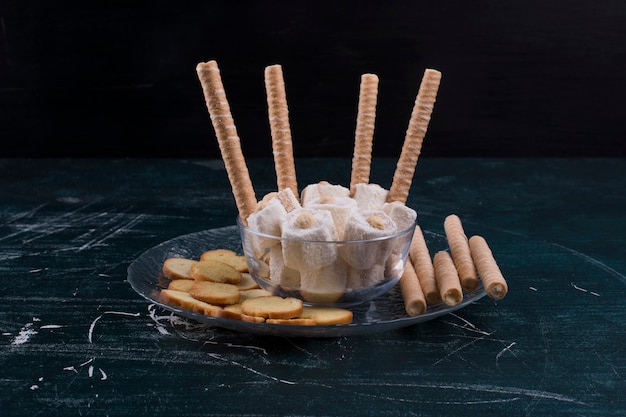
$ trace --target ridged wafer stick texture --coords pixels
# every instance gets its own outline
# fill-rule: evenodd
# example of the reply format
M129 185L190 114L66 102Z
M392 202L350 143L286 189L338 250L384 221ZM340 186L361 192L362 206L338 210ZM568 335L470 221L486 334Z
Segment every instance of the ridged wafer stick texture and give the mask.
M413 265L428 305L434 305L440 303L441 299L437 284L435 277L435 273L433 263L422 231L420 226L416 226L409 251L409 258Z
M350 190L352 197L355 191L355 185L361 183L365 184L369 183L369 179L371 167L373 140L375 126L376 110L379 80L377 75L373 74L363 74L361 78L354 148L352 163Z
M502 273L493 256L492 252L484 238L480 236L472 236L469 240L470 250L487 295L491 298L497 300L504 298L508 291L508 285Z
M281 65L273 65L265 68L264 72L272 143L278 190L289 188L293 191L294 195L298 197L298 191L293 151L292 139L289 121L289 115L283 73Z
M227 99L221 78L220 71L216 61L209 61L197 64L196 70L201 84L211 121L214 128L220 150L225 166L240 217L245 224L249 215L255 211L257 202L247 166L243 154L240 141Z
M411 316L416 316L424 313L427 307L426 300L414 268L411 262L407 261L402 275L400 281L400 285L406 312Z
M444 228L453 261L458 273L463 289L467 291L472 291L478 286L478 276L470 250L467 237L464 231L460 218L456 214L451 214L444 219Z
M441 298L446 305L453 306L458 305L463 299L463 295L458 274L451 257L449 253L445 251L439 251L434 256L433 265L434 263L435 274L441 297Z
M397 165L387 199L388 202L397 201L397 202L406 203L425 135L430 121L441 79L441 73L433 69L426 69L422 79L409 122L400 156Z

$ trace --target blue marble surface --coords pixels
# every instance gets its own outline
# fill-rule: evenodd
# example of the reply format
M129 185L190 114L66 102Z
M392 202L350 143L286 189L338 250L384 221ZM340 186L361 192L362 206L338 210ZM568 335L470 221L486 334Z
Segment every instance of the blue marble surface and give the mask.
M408 203L419 212L419 223L427 233L442 234L444 217L453 212L461 217L466 233L485 236L509 284L509 295L499 302L486 298L447 316L404 328L352 337L298 338L257 335L209 326L166 311L138 296L127 281L127 266L148 249L184 234L234 225L236 210L226 175L220 161L159 159L0 159L0 408L2 416L33 415L177 415L181 416L298 415L441 415L572 416L617 416L626 414L626 196L626 159L452 159L422 158L418 165ZM305 159L296 161L299 185L322 180L348 184L349 159ZM275 181L271 161L253 158L248 163L257 195L273 190ZM388 187L396 163L394 159L374 159L371 180Z

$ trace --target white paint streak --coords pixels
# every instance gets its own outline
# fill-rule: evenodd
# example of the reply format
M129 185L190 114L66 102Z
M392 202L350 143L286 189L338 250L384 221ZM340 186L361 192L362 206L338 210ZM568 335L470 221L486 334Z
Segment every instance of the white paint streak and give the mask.
M282 379L269 375L262 373L261 372L235 361L223 358L219 355L213 353L209 353L209 356L222 361L230 363L230 364L238 366L245 370L246 370L260 376L282 383L290 385L296 385L296 382Z
M92 363L94 360L94 358L92 358L80 364L79 367L83 367L87 365L88 364Z
M77 250L80 251L86 250L96 246L102 245L105 241L118 234L131 229L135 225L141 222L147 215L141 214L131 219L123 225L109 229L108 233L103 236L99 237L88 242L79 247Z
M257 346L247 345L242 345L230 343L220 343L212 341L206 341L202 344L207 344L218 345L222 344L228 347L235 348L241 348L246 349L257 350L261 352L265 355L268 355L267 351L263 348Z
M28 323L23 326L20 330L18 334L11 343L13 345L21 345L28 342L30 338L38 333L36 330L32 329L33 323Z
M485 384L455 383L449 383L425 382L401 384L399 383L380 383L380 381L370 382L359 384L369 386L377 386L409 388L422 388L442 390L467 391L477 393L493 393L497 394L522 396L537 399L546 399L556 401L585 405L585 403L575 398L557 393L547 391ZM506 399L507 402L514 399ZM348 382L346 385L350 385Z
M522 395L534 398L540 398L571 403L584 404L577 399L556 393L545 391L511 387L497 386L482 384L465 384L459 383L457 384L433 384L433 387L439 389L445 389L464 390L476 392L488 392L502 394Z
M600 294L596 292L590 291L584 288L579 286L572 282L571 283L572 287L579 291L591 294L592 295L598 297L600 296Z
M58 203L59 202L71 204L75 204L80 202L81 200L79 199L81 198L68 196L69 197L61 197L57 198Z
M440 363L449 357L472 345L477 342L484 339L486 337L482 336L484 337L475 338L473 339L469 342L460 346L433 363L432 365L434 366Z
M613 364L608 361L596 351L594 351L594 352L599 359L609 367L616 376L621 378L621 376L617 369Z
M512 342L498 353L496 356L496 365L498 365L499 358L506 352L509 351L510 353L510 348L514 346L516 343L517 342Z
M467 325L474 329L478 328L473 324L467 320L454 313L450 313L450 315L460 320L466 324Z
M450 322L446 322L446 323L455 327L459 327L459 328L473 332L487 336L489 336L494 333L492 332L490 333L482 330L467 320L461 317L454 313L449 313L449 315L456 318L466 324L462 326L461 325Z
M102 314L92 321L88 333L88 339L89 343L93 343L92 340L93 331L98 320L100 320L103 316Z
M157 325L156 328L159 332L160 333L164 335L170 335L171 333L165 329L166 328L160 325Z
M153 304L148 304L148 315L157 325L157 329L160 332L159 326L163 326L161 322L165 321L166 322L173 326L177 325L182 326L187 330L202 330L207 328L207 325L193 321L191 321L176 315L172 312L165 315L159 315L156 310L157 305Z
M93 331L97 322L105 315L109 314L110 315L118 315L136 317L140 316L140 313L130 313L126 312L110 311L105 311L103 314L97 317L93 321L90 326L88 333L88 337L89 343L93 343Z
M626 283L626 275L619 272L605 264L585 254L579 252L567 247L554 243L551 244L565 250L573 254L582 258L588 262L593 264L614 276L618 278L623 282Z
M106 373L100 368L98 368L100 372L101 376L100 380L101 379L103 381L107 380L108 377Z
M160 315L156 313L156 304L150 304L148 307L148 316L156 323L155 327L160 334L167 335L172 335L161 323L163 321L169 322L170 325L175 326L177 325L182 326L187 330L191 331L200 330L205 330L207 325L188 320L178 316L171 312L165 315ZM223 343L225 346L233 348L240 348L260 351L262 354L267 356L267 351L261 347L249 345L242 345L230 343ZM195 339L183 334L177 334L181 337L190 340L199 342L199 339ZM221 343L211 341L204 341L203 344L210 344L217 345Z

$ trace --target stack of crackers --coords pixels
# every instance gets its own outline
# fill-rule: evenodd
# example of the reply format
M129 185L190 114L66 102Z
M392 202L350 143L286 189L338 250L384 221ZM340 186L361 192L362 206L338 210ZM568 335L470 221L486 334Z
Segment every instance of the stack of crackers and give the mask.
M301 300L294 298L284 298L276 296L258 286L255 280L250 276L245 258L232 250L224 249L215 249L203 252L198 259L175 257L169 258L164 261L162 269L163 273L170 281L167 288L160 291L160 300L169 305L203 315L220 318L258 323L302 325L351 324L353 316L351 311L343 308L323 306L305 306Z

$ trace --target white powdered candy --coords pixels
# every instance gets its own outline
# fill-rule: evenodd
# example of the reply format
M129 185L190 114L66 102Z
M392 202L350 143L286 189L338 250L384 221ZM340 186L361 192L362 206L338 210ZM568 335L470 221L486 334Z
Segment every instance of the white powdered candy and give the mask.
M388 191L379 185L377 184L355 184L354 201L355 199L360 210L371 211L381 210L387 199Z
M353 211L347 221L344 230L344 240L368 240L374 238L382 238L396 233L397 229L395 224L389 216L381 211L364 212L362 211ZM368 269L377 264L384 265L385 261L391 250L389 243L375 240L370 242L364 242L358 245L347 245L340 248L341 255L346 261L351 266L358 269Z
M336 234L331 213L324 210L314 210L301 208L287 214L282 225L283 249L283 256L286 266L299 270L315 269L332 264L337 257L337 250L336 245L327 245L325 241L336 241L338 238Z

